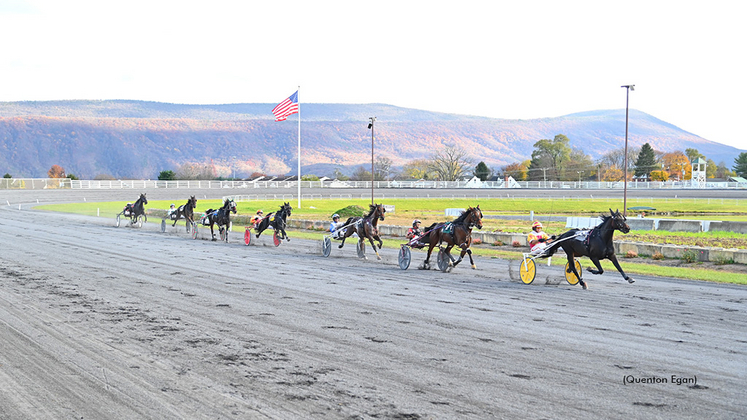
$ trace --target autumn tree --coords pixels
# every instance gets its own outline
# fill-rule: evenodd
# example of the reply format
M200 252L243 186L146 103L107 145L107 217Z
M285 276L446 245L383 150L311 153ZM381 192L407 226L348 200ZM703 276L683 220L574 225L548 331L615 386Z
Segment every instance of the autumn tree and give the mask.
M501 169L504 176L509 176L518 181L524 181L527 179L528 169L528 161L523 162L516 162L505 166Z
M649 175L652 181L659 181L663 182L668 180L669 179L669 175L666 171L659 169L650 172Z
M47 174L49 179L50 178L66 178L65 171L61 166L54 164L50 169Z
M433 172L438 179L444 181L456 181L464 177L469 173L469 169L472 165L472 161L468 158L465 150L456 146L447 146L446 148L434 154L429 160L429 171Z
M697 158L701 158L705 160L706 157L700 153L699 153L697 149L693 148L686 148L684 153L688 158L690 162L694 162Z
M401 179L411 179L415 180L424 179L431 179L432 175L429 169L429 161L425 159L417 159L409 162L404 165L401 174Z
M718 168L717 164L710 158L706 160L706 178L715 178L718 170Z
M665 170L667 170L671 178L683 180L690 178L692 169L688 158L682 151L674 151L676 152L665 153L662 157L662 161Z
M573 148L570 153L568 161L562 171L561 179L566 181L571 180L578 180L580 176L583 179L588 179L596 175L596 167L591 157L585 154L581 149Z

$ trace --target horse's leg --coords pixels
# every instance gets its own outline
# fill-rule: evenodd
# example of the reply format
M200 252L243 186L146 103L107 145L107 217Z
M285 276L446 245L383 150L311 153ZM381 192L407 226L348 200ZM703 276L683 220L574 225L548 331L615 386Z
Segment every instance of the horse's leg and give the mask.
M352 236L351 230L350 229L346 229L345 234L343 235L341 244L337 247L340 249L343 248L345 241L349 236Z
M626 275L622 269L613 251L607 258L608 259L613 263L616 268L621 274L625 280L632 284L635 280Z
M174 223L173 222L172 227L175 227L176 223L180 220L180 215L177 211L177 214L175 218Z
M567 273L574 273L579 280L579 282L584 290L587 290L588 288L587 284L583 281L580 274L576 271L575 263L574 254L572 250L567 250L564 248L565 253L566 251L568 266Z
M215 235L214 232L214 222L211 221L210 225L211 235L212 241L216 241L217 240Z
M365 242L366 236L364 235L359 235L359 238L358 245L363 251L363 259L366 260L367 260L367 256L365 256Z
M590 267L586 268L588 269L586 270L593 274L598 275L605 273L601 265L601 261L599 259L595 257L589 256L589 257L592 262L597 268L596 270L595 270Z
M422 265L417 268L422 269L430 270L430 265L429 261L431 256L432 251L435 246L435 241L431 240L429 244L429 248L428 249L426 258Z
M460 261L461 261L465 253L469 256L471 267L472 269L476 269L476 265L475 264L472 256L472 252L470 248L468 246L465 250L464 248L460 256Z
M369 235L368 238L374 251L377 256L377 260L381 260L382 259L379 254L374 242L374 238L373 235Z

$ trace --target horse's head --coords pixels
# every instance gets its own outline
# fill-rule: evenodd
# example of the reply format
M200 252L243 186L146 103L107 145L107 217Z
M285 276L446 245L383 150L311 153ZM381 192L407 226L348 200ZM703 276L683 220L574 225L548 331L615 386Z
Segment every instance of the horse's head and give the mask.
M229 211L235 214L237 213L237 208L236 204L233 200L229 200L227 204L228 208Z
M148 202L146 198L146 193L142 193L140 196L140 201L144 204L148 204Z
M195 208L197 203L197 200L195 196L191 196L188 202L192 208Z
M625 234L629 233L630 229L626 222L626 217L617 210L614 213L610 208L612 228L620 231Z
M468 207L468 215L466 219L468 226L474 226L481 230L483 226L482 221L483 216L478 204L478 206L474 208L472 207Z
M378 214L379 220L383 221L385 220L385 216L386 210L383 204L380 204L376 205L376 211Z
M291 205L287 202L286 202L280 207L280 211L286 216L290 216L292 213L292 209Z

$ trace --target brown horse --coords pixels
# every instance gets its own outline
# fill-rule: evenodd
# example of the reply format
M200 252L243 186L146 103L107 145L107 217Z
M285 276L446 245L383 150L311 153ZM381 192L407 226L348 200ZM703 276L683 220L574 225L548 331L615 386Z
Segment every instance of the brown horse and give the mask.
M375 239L378 243L378 249L381 249L383 243L379 235L377 224L379 220L384 221L386 210L382 204L371 204L369 214L363 217L352 217L347 220L344 226L349 226L346 230L341 243L337 248L343 248L346 239L356 233L359 237L358 247L362 250L364 249L364 240L368 238L374 251L377 256L377 260L381 259L374 241Z
M469 248L471 241L471 232L473 227L482 228L482 213L478 205L477 207L470 207L451 223L445 223L435 227L429 234L429 247L425 261L419 268L422 269L430 269L430 259L433 248L437 246L440 248L442 243L446 243L445 253L449 258L449 271L463 260L464 255L468 253L472 269L477 269L472 256L472 252ZM450 251L455 245L462 249L459 259L455 261L455 259L450 255Z

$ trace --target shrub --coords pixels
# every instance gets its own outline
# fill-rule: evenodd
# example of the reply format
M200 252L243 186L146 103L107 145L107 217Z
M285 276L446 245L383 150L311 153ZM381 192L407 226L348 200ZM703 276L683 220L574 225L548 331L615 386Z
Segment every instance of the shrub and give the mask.
M478 245L482 244L482 240L480 239L473 239L471 243L474 245Z
M498 240L497 240L491 245L496 246L502 246L505 244L502 241Z
M636 258L638 257L638 253L636 251L632 250L628 250L624 256L626 257L624 258Z
M362 207L357 205L352 205L345 207L338 210L335 213L339 214L341 218L341 221L345 221L348 217L361 217L366 215L368 211Z
M664 255L663 254L659 252L656 252L650 257L654 260L662 260L664 259Z
M520 247L523 245L518 241L516 240L512 242L512 246L515 247Z
M689 263L693 263L698 261L699 260L698 255L695 251L690 250L686 250L683 254L681 258L684 262Z
M717 257L715 261L713 262L717 265L722 265L733 264L735 263L733 259L734 258L724 257Z

